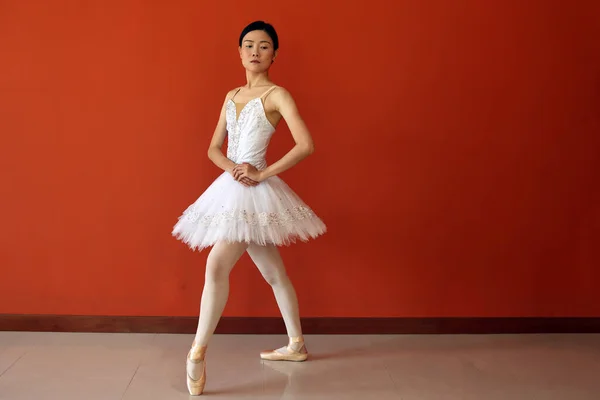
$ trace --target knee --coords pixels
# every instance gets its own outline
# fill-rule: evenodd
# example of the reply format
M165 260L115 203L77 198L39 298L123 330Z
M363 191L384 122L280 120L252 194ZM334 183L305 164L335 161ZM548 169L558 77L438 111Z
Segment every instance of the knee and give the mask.
M262 273L265 280L269 285L274 286L283 285L281 284L285 283L288 279L287 275L284 270L283 272L276 269L274 269L266 273Z
M230 267L227 265L217 257L211 257L209 256L207 260L205 278L207 281L218 282L229 279Z

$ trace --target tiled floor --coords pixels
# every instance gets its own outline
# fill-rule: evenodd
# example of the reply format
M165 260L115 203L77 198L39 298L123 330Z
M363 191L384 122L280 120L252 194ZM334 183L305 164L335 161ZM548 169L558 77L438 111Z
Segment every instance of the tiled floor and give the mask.
M600 335L408 336L306 336L312 358L304 363L261 362L257 356L259 351L284 343L286 337L218 335L214 337L207 355L207 386L204 396L222 399L349 399L385 400L389 399L422 400L466 399L471 400L600 400ZM46 333L0 332L0 400L155 400L188 399L185 383L185 358L192 335Z

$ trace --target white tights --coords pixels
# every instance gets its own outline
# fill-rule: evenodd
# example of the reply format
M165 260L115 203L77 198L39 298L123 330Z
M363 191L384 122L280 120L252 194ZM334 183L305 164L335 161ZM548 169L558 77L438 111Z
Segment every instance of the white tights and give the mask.
M219 242L213 246L207 259L204 290L202 294L199 320L194 343L195 347L207 345L214 332L225 307L229 293L229 276L232 269L246 250L266 281L271 285L289 337L297 337L302 336L299 314L298 302L295 290L286 272L284 264L277 248L273 245L261 246L255 244Z

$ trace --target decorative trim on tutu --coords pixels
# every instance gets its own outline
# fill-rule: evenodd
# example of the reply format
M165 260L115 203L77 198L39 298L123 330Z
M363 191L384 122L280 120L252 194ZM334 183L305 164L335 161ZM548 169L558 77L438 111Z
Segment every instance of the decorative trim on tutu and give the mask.
M272 225L283 226L291 224L297 221L315 217L311 209L303 206L299 206L279 212L262 212L258 213L254 212L247 212L246 210L230 211L204 215L200 218L200 214L193 205L184 213L184 218L191 222L195 222L199 220L200 223L206 227L215 227L227 222L238 221L242 221L250 225L254 225L267 226Z

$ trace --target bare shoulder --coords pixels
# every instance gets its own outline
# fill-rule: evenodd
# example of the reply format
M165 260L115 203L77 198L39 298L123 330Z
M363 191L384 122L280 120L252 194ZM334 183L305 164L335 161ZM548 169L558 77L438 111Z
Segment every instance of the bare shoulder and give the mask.
M290 109L290 107L295 107L294 99L292 95L285 87L277 86L271 94L272 100L274 104L276 110L281 111L286 109Z
M230 100L241 88L239 86L228 91L226 95L226 101Z
M290 92L285 88L281 86L276 86L271 95L276 97L280 99L292 99L292 96Z

